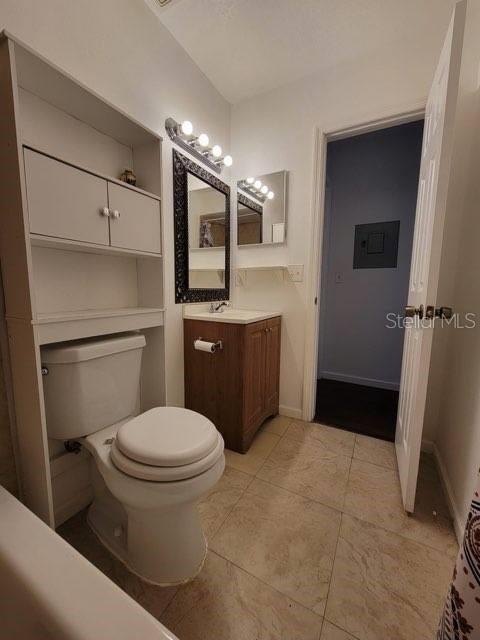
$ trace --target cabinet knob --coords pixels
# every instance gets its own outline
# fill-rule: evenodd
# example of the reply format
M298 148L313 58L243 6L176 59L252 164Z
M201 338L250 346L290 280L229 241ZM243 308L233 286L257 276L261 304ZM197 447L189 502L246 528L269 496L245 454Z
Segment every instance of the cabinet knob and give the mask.
M113 210L111 213L111 215L114 217L112 218L119 219L120 217L120 212L117 210Z
M110 211L108 207L103 207L100 212L101 214L102 215L106 217L110 217Z

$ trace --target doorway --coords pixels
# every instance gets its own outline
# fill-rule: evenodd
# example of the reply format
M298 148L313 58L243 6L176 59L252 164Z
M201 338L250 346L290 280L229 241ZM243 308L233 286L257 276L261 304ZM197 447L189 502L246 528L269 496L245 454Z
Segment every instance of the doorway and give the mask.
M319 316L315 421L394 442L403 347L403 330L395 320L402 315L407 301L424 120L413 121L327 142L324 220L320 293L322 304Z

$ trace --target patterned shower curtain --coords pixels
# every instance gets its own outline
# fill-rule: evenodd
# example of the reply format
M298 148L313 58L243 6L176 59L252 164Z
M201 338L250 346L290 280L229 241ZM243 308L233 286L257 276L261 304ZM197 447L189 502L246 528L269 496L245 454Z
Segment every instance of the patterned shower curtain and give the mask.
M479 477L467 520L463 541L458 554L451 585L447 597L436 640L480 640L480 475Z

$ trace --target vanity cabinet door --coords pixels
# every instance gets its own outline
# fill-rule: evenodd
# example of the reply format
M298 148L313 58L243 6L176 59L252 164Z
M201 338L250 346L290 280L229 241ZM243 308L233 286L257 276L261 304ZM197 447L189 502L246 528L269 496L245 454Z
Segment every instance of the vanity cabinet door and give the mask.
M267 325L266 321L250 324L245 326L244 345L244 428L247 433L258 428L262 420L265 410L266 354L266 335Z
M279 406L279 388L280 366L281 321L279 317L267 320L266 337L266 361L265 384L265 409L266 417L277 414Z
M110 238L111 246L116 247L161 254L160 205L158 200L117 184L108 182L108 193L110 213Z
M25 147L24 156L28 209L30 231L36 234L104 245L109 245L109 234L108 219L102 211L108 206L107 185L105 180Z

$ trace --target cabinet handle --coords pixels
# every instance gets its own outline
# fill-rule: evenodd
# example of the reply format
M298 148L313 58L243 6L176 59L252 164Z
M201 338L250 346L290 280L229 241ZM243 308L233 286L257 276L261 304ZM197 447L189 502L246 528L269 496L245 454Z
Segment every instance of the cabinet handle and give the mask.
M103 207L100 212L104 217L110 217L110 211L108 207Z
M120 212L117 210L113 210L111 213L111 215L114 217L112 218L119 219L120 217Z

